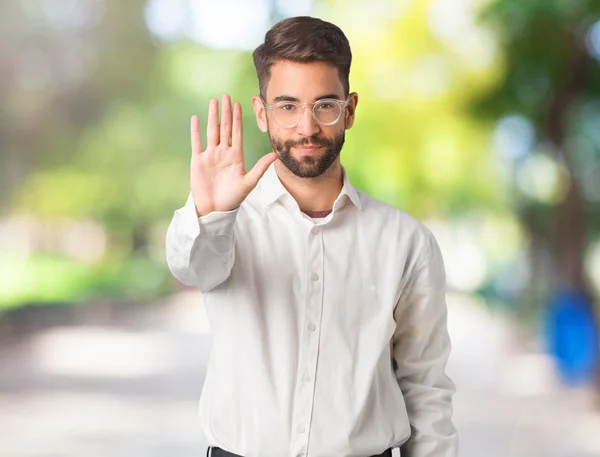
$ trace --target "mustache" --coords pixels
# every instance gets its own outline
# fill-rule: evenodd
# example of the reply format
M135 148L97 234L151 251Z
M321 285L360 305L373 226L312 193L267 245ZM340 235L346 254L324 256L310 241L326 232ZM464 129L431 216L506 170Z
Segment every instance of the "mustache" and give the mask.
M285 142L285 146L289 148L296 146L303 146L309 144L319 146L329 146L334 142L326 138L321 138L316 136L312 136L314 137L299 139L301 140L289 140Z

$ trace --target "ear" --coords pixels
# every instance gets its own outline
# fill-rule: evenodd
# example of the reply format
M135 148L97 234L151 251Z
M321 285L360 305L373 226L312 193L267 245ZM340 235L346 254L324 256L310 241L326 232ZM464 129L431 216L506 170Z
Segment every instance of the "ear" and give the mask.
M262 103L261 99L257 96L253 96L252 99L253 109L255 113L257 124L260 130L264 133L268 131L266 115L268 115Z
M349 95L348 100L348 104L346 108L346 129L350 129L354 124L356 108L358 103L358 95L355 91Z

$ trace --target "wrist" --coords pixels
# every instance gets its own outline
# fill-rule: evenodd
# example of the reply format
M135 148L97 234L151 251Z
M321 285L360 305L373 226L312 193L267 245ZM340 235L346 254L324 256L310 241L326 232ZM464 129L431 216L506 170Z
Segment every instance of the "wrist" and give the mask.
M197 216L200 217L202 217L213 212L214 212L214 210L206 208L195 206Z

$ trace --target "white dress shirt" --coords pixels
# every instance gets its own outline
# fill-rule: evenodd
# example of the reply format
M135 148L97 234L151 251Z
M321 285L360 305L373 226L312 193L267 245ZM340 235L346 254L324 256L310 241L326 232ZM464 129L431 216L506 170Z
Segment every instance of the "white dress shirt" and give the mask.
M191 195L184 207L176 211L167 233L167 262L172 273L181 283L201 289L212 333L212 346L199 407L200 422L209 444L246 457L362 457L380 454L386 449L404 444L401 457L457 457L458 439L451 419L454 385L444 372L450 349L446 320L444 264L437 244L429 230L404 212L374 199L352 186L344 169L344 184L330 215L316 222L304 214L279 180L273 163L255 188L237 210L214 213L198 218Z

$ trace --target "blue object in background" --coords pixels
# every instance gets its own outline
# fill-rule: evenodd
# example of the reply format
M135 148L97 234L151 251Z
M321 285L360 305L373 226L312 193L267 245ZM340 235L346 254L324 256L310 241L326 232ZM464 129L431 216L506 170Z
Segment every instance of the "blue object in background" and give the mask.
M556 361L559 372L564 382L570 385L579 385L587 383L593 380L597 372L600 340L593 310L593 304L587 296L580 291L566 289L559 291L549 307L546 322L546 334L549 351Z

